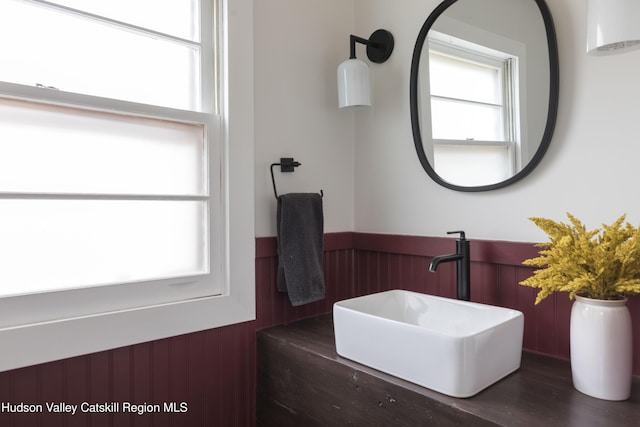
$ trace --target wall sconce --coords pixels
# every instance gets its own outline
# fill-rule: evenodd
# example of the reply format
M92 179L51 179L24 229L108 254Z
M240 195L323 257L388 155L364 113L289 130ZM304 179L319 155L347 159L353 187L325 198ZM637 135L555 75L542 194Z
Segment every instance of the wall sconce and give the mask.
M392 35L388 30L379 29L372 34L368 40L350 34L350 58L339 65L337 72L338 82L339 106L341 108L356 106L371 106L370 82L368 65L363 61L356 58L356 42L367 45L367 56L369 60L375 63L384 63L390 56L394 47L394 40Z
M587 53L595 55L607 55L626 52L631 50L640 49L640 0L588 0L587 13Z

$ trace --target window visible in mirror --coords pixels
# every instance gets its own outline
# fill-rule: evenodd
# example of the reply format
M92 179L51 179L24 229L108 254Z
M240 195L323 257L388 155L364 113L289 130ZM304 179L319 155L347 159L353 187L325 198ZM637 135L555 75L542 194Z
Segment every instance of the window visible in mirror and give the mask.
M529 175L541 161L549 147L556 121L558 107L559 67L556 33L550 11L544 0L443 0L426 19L417 37L412 57L410 79L410 104L411 126L417 156L426 174L438 184L453 190L473 192L496 190L514 183ZM429 74L429 38L436 33L440 33L508 53L518 58L518 74L513 76L518 85L516 104L521 116L516 117L519 133L514 172L506 179L488 184L460 182L454 178L446 179L435 169Z
M431 96L431 114L434 168L445 181L449 176L459 182L462 173L470 185L481 183L487 185L502 181L512 175L517 164L520 142L518 126L518 86L515 78L518 74L518 58L492 49L433 31L429 38L429 76Z

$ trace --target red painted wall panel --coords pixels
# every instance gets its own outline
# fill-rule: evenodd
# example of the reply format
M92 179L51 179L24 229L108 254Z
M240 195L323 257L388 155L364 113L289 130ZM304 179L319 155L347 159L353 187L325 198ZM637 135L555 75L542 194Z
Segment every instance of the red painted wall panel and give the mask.
M57 427L82 426L140 427L145 426L227 427L255 425L256 349L255 330L329 312L334 301L357 295L354 281L352 233L337 233L327 236L325 243L325 276L327 287L327 298L323 301L299 307L291 307L286 294L277 293L275 286L277 261L275 238L256 239L256 275L257 321L240 324L103 352L0 373L0 402L29 402L33 403L56 402L77 403L86 402L132 402L141 403L188 402L188 413L155 413L142 415L119 412L96 414L22 414L0 413L0 427L37 426Z
M336 233L325 236L324 266L327 297L324 301L292 308L286 294L278 293L275 286L277 263L276 238L256 238L256 321L200 332L16 370L0 373L0 402L124 402L188 402L188 412L171 414L86 414L73 416L62 414L0 414L0 427L34 426L60 427L79 426L153 426L226 427L255 425L256 351L255 334L256 330L330 312L335 301L375 292L399 288L455 298L455 270L453 265L441 265L437 273L428 273L428 264L433 256L454 252L454 239L354 233ZM535 256L537 251L531 243L472 241L472 300L518 309L525 314L524 348L564 358L569 358L569 316L572 303L565 294L553 295L538 306L534 306L535 290L519 286L518 282L529 276L533 270L521 265L522 260ZM640 374L640 297L632 297L629 302L634 328L634 374Z
M64 402L69 404L116 402L150 403L187 402L189 410L185 413L150 413L142 415L120 411L113 413L76 413L76 415L51 413L25 414L0 413L0 427L29 426L65 427L74 426L153 427L234 426L255 426L255 321L226 327L152 342L0 373L0 402L24 403Z
M277 258L276 238L265 238L257 240L256 249L256 315L257 330L330 312L334 302L358 295L358 289L354 286L353 251L352 233L334 233L325 236L324 247L324 268L326 295L325 299L317 302L296 307L292 307L286 293L278 292L276 288Z

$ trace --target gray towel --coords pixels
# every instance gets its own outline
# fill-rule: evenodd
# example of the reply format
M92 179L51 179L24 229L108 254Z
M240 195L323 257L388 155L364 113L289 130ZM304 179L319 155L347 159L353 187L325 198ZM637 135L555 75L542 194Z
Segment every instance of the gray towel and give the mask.
M323 219L322 196L316 193L292 193L278 196L277 219L278 245L279 262L277 276L277 290L287 293L293 307L325 299L325 287L323 269Z

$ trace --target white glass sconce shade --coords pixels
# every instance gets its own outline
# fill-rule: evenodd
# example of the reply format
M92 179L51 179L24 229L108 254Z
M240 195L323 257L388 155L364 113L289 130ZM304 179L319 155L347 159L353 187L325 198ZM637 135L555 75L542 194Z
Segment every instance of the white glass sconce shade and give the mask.
M371 95L369 71L368 65L359 59L353 58L345 61L340 64L337 71L339 103L339 108L355 106L371 106Z
M356 58L356 43L360 43L367 46L367 56L370 61L379 64L385 62L390 56L394 47L394 39L392 34L388 30L380 29L373 32L369 39L364 39L354 35L350 35L350 54L349 59L340 64L337 71L339 102L339 107L342 108L356 106L371 106L371 94L369 68L365 62L361 61Z
M595 55L607 55L640 49L640 0L588 0L587 13L587 53Z

